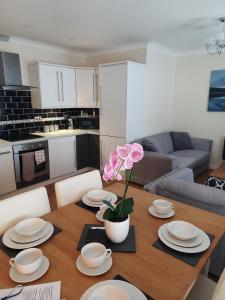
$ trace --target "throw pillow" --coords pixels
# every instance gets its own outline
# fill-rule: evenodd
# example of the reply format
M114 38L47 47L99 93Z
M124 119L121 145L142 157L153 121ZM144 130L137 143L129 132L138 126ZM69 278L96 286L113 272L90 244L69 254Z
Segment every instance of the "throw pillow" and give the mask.
M143 145L144 152L145 151L159 152L158 148L151 142L147 140L144 140Z
M209 177L205 184L206 185L212 187L214 187L218 189L225 190L225 181L221 179L214 177Z
M192 149L194 148L190 137L188 133L186 132L171 132L171 137L173 141L174 146L174 150L177 151L181 150Z

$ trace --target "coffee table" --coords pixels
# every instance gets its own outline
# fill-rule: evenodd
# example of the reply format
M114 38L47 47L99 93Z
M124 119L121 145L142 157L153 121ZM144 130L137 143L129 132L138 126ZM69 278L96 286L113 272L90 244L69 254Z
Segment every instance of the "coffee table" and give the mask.
M225 181L225 162L223 162L220 166L213 170L209 175L211 177L215 177L221 179Z

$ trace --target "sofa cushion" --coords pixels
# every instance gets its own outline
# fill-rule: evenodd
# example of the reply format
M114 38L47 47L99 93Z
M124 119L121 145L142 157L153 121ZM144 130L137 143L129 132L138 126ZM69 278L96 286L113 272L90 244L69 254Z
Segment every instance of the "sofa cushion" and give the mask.
M177 156L169 154L168 156L172 159L172 170L183 168L189 168L193 169L195 164L196 159L194 158L189 157L185 157Z
M144 152L145 151L159 152L159 150L156 146L155 144L148 140L144 140L143 145Z
M205 162L209 160L210 154L209 152L201 150L191 149L187 149L189 150L185 150L175 151L170 154L173 156L185 158L191 158L195 160L192 162L190 167L193 168L197 167Z
M167 154L172 152L174 151L173 142L170 133L166 132L167 133L162 133L150 136L145 138L144 140L144 144L153 144L158 151L157 152L163 153Z
M192 149L194 148L190 137L188 133L186 132L171 132L172 142L173 140L174 150L176 151L188 149Z

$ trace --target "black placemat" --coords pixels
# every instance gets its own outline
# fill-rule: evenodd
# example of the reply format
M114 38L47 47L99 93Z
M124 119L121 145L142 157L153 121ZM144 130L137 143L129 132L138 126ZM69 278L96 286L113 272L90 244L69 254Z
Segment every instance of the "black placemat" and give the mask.
M119 274L117 275L112 279L115 280L121 280L129 283L132 284L132 283L127 280L120 275ZM147 300L155 300L153 298L142 291L142 293L146 296Z
M135 229L133 225L130 225L130 227L128 235L125 241L119 244L111 242L107 237L105 231L106 230L90 229L92 227L104 227L104 225L92 224L86 224L84 227L80 240L76 249L80 251L82 247L89 243L94 242L99 242L105 245L106 248L110 248L113 252L121 252L134 253L136 252L135 235Z
M167 246L159 239L153 244L154 247L159 249L164 252L165 252L190 265L195 266L196 266L198 262L202 256L204 252L196 253L191 253L193 254L187 253L183 253L172 249ZM214 240L215 236L211 234L207 233L206 233L209 237L211 242Z
M82 202L82 200L79 201L74 204L82 208L86 209L95 214L99 211L99 207L92 207L87 205Z
M7 254L10 258L15 257L18 253L22 251L20 248L20 250L14 249L9 248L4 245L2 241L2 235L0 238L0 250L1 250ZM44 243L48 241L53 237L62 231L60 228L54 225L53 225L54 227L54 231L51 237L46 241ZM38 245L39 248L42 244L39 244L41 245Z

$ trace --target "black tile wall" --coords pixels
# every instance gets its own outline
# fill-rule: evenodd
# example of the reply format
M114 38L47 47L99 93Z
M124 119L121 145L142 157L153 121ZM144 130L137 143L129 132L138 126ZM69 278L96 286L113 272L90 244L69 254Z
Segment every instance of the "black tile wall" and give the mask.
M0 121L12 121L32 119L40 115L42 118L61 117L68 115L72 117L80 115L81 111L82 110L90 115L93 113L93 109L81 108L68 108L46 109L32 109L31 95L30 91L20 91L0 90ZM43 126L45 125L58 124L60 129L66 129L66 120L42 121L37 121L33 120L35 121L31 123L22 123L8 124L0 125L0 135L13 133L17 134L24 133L31 133L37 131L43 131ZM97 116L99 113L99 109L94 109Z

